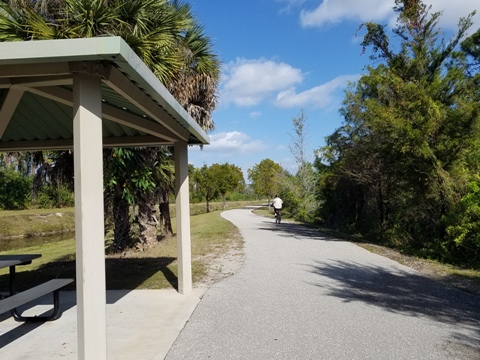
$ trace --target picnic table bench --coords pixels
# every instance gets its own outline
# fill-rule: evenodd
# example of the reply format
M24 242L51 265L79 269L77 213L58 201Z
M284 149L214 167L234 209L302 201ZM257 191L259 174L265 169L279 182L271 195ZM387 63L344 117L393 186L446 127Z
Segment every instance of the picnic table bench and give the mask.
M15 266L30 264L32 260L41 256L38 254L24 254L20 255L0 255L0 268L10 267L10 295L0 299L0 314L10 311L13 317L18 321L26 321L30 322L37 321L47 321L56 319L60 314L59 293L60 289L73 282L73 279L53 279L22 292L16 293L15 286ZM23 316L19 314L17 308L41 297L53 292L53 310L49 315L39 316Z

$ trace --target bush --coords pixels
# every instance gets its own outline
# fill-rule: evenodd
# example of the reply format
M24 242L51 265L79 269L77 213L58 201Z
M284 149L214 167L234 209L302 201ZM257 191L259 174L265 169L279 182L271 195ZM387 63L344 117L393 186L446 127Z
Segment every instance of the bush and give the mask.
M464 264L475 265L480 264L480 177L476 176L468 185L468 192L464 195L448 217L444 218L448 225L446 229L448 239L443 245L452 259L448 259L453 262L459 262Z
M252 201L257 200L255 195L251 195L243 193L237 192L231 192L233 193L228 193L226 196L226 200L229 201Z
M60 186L56 187L51 187L49 193L50 196L54 203L54 207L62 208L63 207L70 207L74 206L74 194L65 186Z
M289 190L280 193L280 197L283 201L283 211L284 215L293 218L297 220L302 220L300 219L299 218L299 200L295 195L293 191L287 191Z
M35 203L38 208L57 208L70 207L74 206L74 194L65 186L60 186L56 187L52 186L48 186L39 191L35 200Z
M17 210L26 209L29 205L31 201L31 192L33 180L31 176L23 176L17 171L10 169L3 170L0 170L0 208L7 210Z
M49 209L53 207L53 203L49 195L46 193L42 191L40 192L39 192L34 200L34 205L35 203L36 207L43 209Z

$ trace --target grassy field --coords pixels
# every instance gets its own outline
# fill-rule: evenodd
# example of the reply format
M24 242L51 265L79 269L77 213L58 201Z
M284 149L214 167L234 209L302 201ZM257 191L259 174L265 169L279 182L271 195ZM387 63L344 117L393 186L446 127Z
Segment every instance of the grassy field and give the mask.
M73 209L64 209L49 212L35 212L25 211L20 214L11 212L7 217L4 213L0 220L4 228L18 230L7 232L8 237L2 232L4 238L0 240L0 254L25 253L39 253L43 256L35 261L30 265L23 267L17 267L17 278L20 290L26 288L55 277L75 277L75 242L73 233L59 237L48 237L30 236L23 238L19 238L19 227L7 225L11 220L18 224L22 223L17 218L33 218L40 217L56 223L50 227L54 232L69 227L73 228ZM133 251L115 255L106 255L106 273L107 289L156 289L172 287L177 287L177 240L175 236L163 240L155 247L141 252ZM237 228L220 216L220 211L205 213L205 204L197 204L192 206L193 212L200 214L191 216L192 261L192 273L194 282L201 281L207 272L210 260L233 248L240 248L242 243ZM46 228L43 222L35 220L25 225L22 229L28 228L32 232ZM1 269L0 274L0 289L8 288L8 269ZM236 208L251 204L251 202L236 202L228 204L227 208ZM215 209L222 209L221 204L216 204ZM175 233L175 217L172 220ZM57 224L58 218L62 220L61 224ZM65 214L72 214L71 218Z

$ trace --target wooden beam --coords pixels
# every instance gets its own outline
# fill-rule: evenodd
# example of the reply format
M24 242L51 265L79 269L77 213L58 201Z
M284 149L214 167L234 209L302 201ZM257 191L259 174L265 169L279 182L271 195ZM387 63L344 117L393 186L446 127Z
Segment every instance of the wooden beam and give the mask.
M11 86L11 82L9 78L3 78L5 79L0 78L0 89L10 88Z
M25 90L20 88L10 88L7 93L3 100L3 101L0 105L0 138L2 137L16 109L23 95Z
M28 64L24 64L20 66L18 64L12 65L4 65L0 66L0 78L10 78L38 76L65 75L69 75L71 76L69 64L66 62L60 62L58 63L44 63Z
M102 106L103 118L117 123L146 133L160 138L168 140L171 144L178 139L178 135L177 135L157 122L139 116L128 111L124 111L111 105L103 103ZM29 88L29 91L33 93L68 106L72 106L72 92L62 88L56 87L37 87L35 88Z
M8 141L4 142L0 141L0 152L11 151L30 151L53 150L73 150L73 139L59 139L57 140L46 140L24 141ZM127 136L123 137L113 137L103 138L103 148L114 147L132 147L165 146L172 145L172 143L154 136Z
M190 134L188 130L178 124L176 120L148 96L117 69L113 66L109 66L105 71L103 75L104 83L114 90L123 97L128 100L138 108L145 112L146 115L154 119L159 123L175 134L177 139L188 141Z
M70 74L66 75L60 74L62 75L36 76L29 76L16 78L11 80L12 85L19 85L27 87L37 87L56 86L73 85L73 80Z
M24 151L57 150L62 150L73 149L73 139L62 139L60 140L45 140L23 141L0 141L0 151Z

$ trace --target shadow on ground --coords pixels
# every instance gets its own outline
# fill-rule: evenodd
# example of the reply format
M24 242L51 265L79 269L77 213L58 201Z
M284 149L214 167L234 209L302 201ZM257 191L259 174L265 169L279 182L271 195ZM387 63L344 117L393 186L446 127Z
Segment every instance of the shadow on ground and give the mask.
M469 331L473 336L458 332L452 335L452 342L461 343L463 348L470 347L480 354L480 296L454 288L413 273L351 262L341 261L330 261L326 263L318 262L310 271L335 282L319 280L315 285L324 289L327 295L341 299L345 302L361 302L371 305L381 307L387 311L417 317L426 317L438 322L460 327Z
M172 257L160 257L158 258L109 258L105 260L106 274L106 286L107 290L113 290L136 289L148 279L158 273L159 277L155 281L164 285L165 282L173 288L178 289L178 277L168 267L177 259ZM29 288L54 278L76 278L75 260L60 260L46 264L35 270L18 272L16 275L17 291L21 291ZM9 279L9 274L0 276L0 290L4 290L8 289ZM71 284L64 289L68 290L75 290L75 284Z
M334 237L325 233L323 233L316 229L309 228L303 225L287 222L283 222L279 224L275 223L272 216L272 220L266 220L262 221L262 226L258 227L257 229L277 232L279 236L297 239L298 240L313 240L336 241L346 241Z
M444 346L451 352L452 358L480 359L480 295L458 289L409 271L404 271L346 261L329 261L325 262L318 262L311 268L312 272L322 277L329 278L329 281L319 280L315 285L324 289L326 295L341 299L345 302L361 302L374 306L382 307L386 311L416 317L426 317L434 321L452 326L459 331L453 331L451 336ZM298 224L287 223L275 224L273 219L266 219L258 229L275 232L278 236L290 238L296 241L347 241Z

